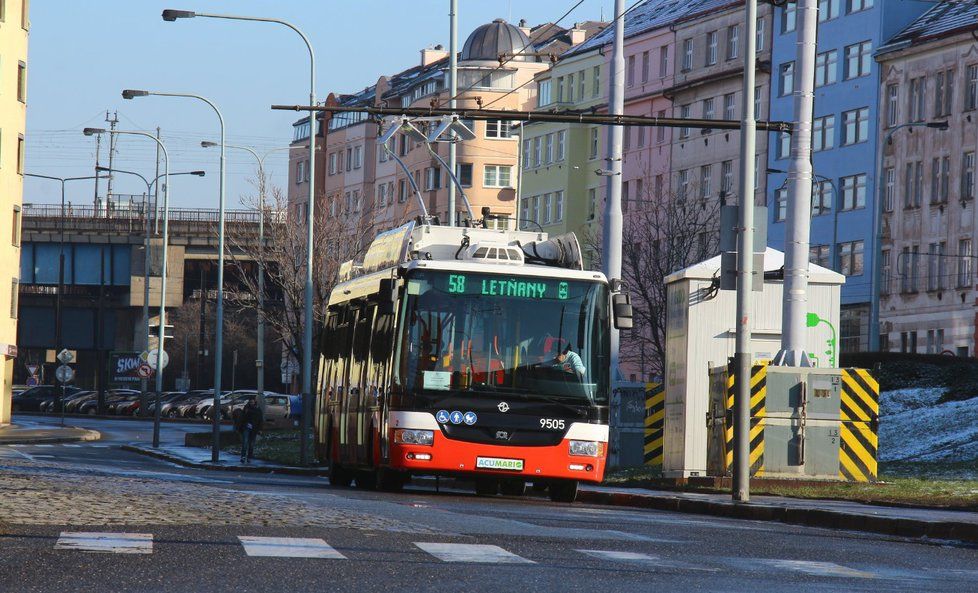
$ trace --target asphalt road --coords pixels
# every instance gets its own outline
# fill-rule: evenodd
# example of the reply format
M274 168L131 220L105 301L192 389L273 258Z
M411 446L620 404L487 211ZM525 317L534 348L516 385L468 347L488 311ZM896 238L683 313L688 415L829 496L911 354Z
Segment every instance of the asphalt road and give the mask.
M6 593L34 591L192 592L245 591L588 591L978 591L978 550L950 543L893 538L869 534L581 504L564 505L538 499L480 498L463 492L414 487L399 495L330 487L325 479L189 470L117 449L120 443L148 439L150 425L128 421L86 420L72 422L102 431L106 439L94 444L0 447L0 589ZM174 510L228 496L223 521L213 509L192 520L148 520L138 512L147 491L156 493ZM5 501L17 500L18 491L2 480L26 476L36 487L36 516L18 511L18 523L5 523ZM108 505L92 505L79 484L103 487L100 496ZM177 439L186 426L164 425L164 439ZM44 504L46 488L61 501L57 510ZM248 505L263 509L255 520ZM86 513L100 512L94 523ZM105 545L109 551L86 551Z

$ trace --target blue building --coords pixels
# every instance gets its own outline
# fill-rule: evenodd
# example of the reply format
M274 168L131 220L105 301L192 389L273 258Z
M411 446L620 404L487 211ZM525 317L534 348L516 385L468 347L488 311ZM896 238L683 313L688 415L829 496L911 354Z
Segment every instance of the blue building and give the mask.
M879 68L873 57L875 50L934 4L907 0L820 0L816 66L813 137L813 163L815 179L812 202L811 261L848 276L842 292L840 347L843 352L868 349L869 308L873 249L873 217L876 193L877 127L880 121ZM772 53L770 120L794 120L794 91L797 87L796 60L796 4L790 3L775 8ZM769 244L783 250L785 241L786 173L789 166L789 136L773 134L769 139L768 168Z

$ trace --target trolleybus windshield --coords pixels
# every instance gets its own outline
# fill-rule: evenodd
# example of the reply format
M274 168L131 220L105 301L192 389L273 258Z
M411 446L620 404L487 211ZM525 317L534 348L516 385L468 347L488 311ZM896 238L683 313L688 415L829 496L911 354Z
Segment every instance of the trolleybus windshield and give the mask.
M407 396L492 395L503 393L523 394L529 399L540 398L584 405L606 405L608 398L609 328L607 288L603 283L528 276L416 270L408 277L398 362L400 381Z

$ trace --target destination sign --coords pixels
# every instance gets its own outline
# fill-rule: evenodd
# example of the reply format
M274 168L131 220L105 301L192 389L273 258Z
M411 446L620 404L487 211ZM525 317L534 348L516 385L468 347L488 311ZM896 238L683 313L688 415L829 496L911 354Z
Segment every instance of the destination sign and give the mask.
M476 276L464 274L448 274L446 291L450 294L481 295L486 296L519 298L539 300L549 299L558 300L567 300L570 296L570 284L566 281L543 278L513 277L481 275Z

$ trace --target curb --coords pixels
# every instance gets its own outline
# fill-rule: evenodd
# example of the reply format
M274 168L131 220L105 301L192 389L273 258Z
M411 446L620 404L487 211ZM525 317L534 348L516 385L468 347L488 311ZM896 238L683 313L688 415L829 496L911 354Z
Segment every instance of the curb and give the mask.
M50 444L69 443L87 441L96 441L101 439L101 435L98 431L92 430L84 429L84 434L74 437L48 437L26 438L0 439L0 445L29 444Z
M120 449L174 463L185 467L215 471L229 471L251 473L277 474L318 477L323 476L328 476L328 470L315 468L307 468L284 466L241 466L237 465L231 466L219 465L212 463L203 463L191 461L179 456L135 445L122 445Z
M904 537L962 541L972 543L978 543L978 524L959 522L927 521L914 519L853 514L814 508L785 507L767 504L740 504L688 499L679 497L580 490L577 501L595 504L631 507L761 521L776 521L788 524L876 533Z

